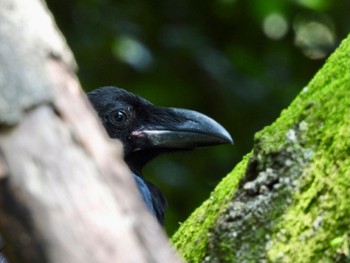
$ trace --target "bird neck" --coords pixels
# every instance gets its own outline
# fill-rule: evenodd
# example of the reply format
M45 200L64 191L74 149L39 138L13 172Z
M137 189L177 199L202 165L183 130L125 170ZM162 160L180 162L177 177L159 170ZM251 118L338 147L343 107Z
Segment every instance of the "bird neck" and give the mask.
M182 152L186 152L192 149L152 149L146 150L148 149L144 150L143 150L130 153L125 156L125 161L130 169L139 175L142 175L142 170L145 165L152 160L158 156L164 154L169 153Z
M142 170L145 165L153 159L159 155L165 152L164 150L156 150L152 149L154 150L147 150L137 151L125 156L125 161L131 170L135 172L138 175L142 175Z

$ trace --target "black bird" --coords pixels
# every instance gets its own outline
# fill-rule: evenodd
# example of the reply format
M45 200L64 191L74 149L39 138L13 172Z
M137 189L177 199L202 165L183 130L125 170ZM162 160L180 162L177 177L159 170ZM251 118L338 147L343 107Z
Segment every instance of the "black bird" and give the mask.
M146 100L123 89L112 87L102 87L87 94L89 99L96 111L104 127L111 138L118 139L122 142L124 150L124 158L134 177L143 199L149 209L156 217L162 225L164 221L165 211L167 203L165 198L158 188L142 177L142 169L144 165L157 156L163 153L186 150L202 147L228 143L233 143L231 136L222 126L212 119L198 112L189 110L173 108L158 107Z

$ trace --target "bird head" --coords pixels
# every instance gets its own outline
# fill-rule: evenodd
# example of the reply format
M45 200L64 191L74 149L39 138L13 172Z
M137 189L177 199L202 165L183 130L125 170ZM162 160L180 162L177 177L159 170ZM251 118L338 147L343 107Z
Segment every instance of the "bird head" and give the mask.
M96 111L102 123L110 137L114 139L118 139L122 142L124 149L124 158L130 169L140 174L143 166L149 161L155 157L163 153L177 151L188 150L196 148L229 143L233 143L231 136L222 126L208 116L195 111L183 109L162 107L156 106L148 101L123 89L112 87L103 87L88 93L88 97Z

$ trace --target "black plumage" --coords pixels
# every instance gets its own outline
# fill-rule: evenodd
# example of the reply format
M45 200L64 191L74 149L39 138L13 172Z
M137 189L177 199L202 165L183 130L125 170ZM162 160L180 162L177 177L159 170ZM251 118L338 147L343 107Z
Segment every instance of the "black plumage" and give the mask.
M200 113L194 111L182 109L159 107L154 105L148 101L125 90L114 87L103 87L88 93L88 97L96 111L104 127L111 138L118 139L122 142L124 150L124 158L130 169L134 177L143 199L149 209L157 218L160 223L163 225L166 206L166 201L163 195L158 188L142 177L142 169L150 160L163 153L227 143L232 143L232 139L228 132L219 124L212 119Z

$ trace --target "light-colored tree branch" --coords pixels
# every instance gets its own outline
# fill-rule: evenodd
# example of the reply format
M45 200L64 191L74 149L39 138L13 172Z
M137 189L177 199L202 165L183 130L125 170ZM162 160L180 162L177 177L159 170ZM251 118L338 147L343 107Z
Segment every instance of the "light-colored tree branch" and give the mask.
M82 91L74 72L75 66L74 58L57 28L46 6L39 0L0 0L0 172L0 230L6 242L5 253L12 262L178 262L175 253L169 246L166 237L161 228L144 207L129 171L123 161L120 144L110 141L94 116L93 112Z

